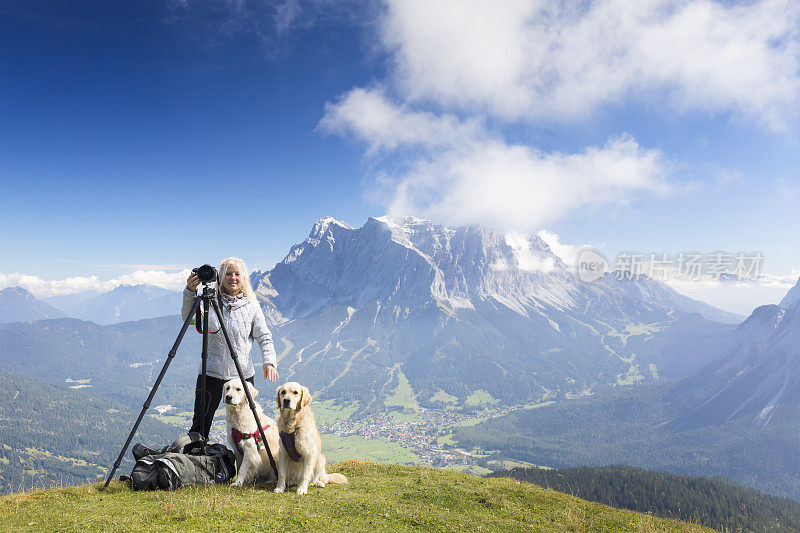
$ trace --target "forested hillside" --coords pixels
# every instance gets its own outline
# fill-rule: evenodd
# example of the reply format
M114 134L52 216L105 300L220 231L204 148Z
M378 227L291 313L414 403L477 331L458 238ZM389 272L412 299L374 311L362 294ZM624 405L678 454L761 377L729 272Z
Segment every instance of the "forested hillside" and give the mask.
M800 497L800 481L796 474L800 465L800 449L797 445L797 436L800 431L799 413L787 411L777 415L768 427L755 426L747 419L733 420L721 425L675 431L663 425L681 414L681 406L691 405L695 389L690 389L690 397L682 397L674 384L644 386L532 410L522 410L475 426L458 428L453 437L464 447L499 451L503 456L512 457L538 465L557 468L590 465L628 464L633 466L662 469L682 474L722 476L773 494L794 498Z
M95 480L98 475L103 475L116 458L135 420L136 414L118 403L96 396L85 390L65 390L56 388L31 379L0 374L0 396L4 399L0 404L0 493L72 484ZM169 443L177 437L179 429L145 416L135 440L157 445ZM127 458L119 473L130 471L132 463Z
M75 319L44 320L19 324L0 324L0 373L31 378L51 385L62 386L71 379L83 382L96 394L112 398L133 409L142 404L179 332L182 323L178 315L103 326ZM200 336L191 328L186 334L159 391L159 395L166 403L192 405L196 372L200 365Z
M768 495L722 478L692 477L622 466L557 469L519 468L493 473L488 477L510 477L614 507L633 510L667 518L673 518L693 523L697 523L723 531L800 531L800 503L786 499Z

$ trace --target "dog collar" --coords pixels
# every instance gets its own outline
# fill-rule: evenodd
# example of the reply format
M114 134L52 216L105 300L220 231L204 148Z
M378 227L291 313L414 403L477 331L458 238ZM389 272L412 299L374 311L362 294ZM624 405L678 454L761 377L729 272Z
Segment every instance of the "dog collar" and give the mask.
M256 431L250 434L246 434L242 433L236 428L231 428L231 437L234 444L238 451L242 454L244 453L240 445L241 441L246 439L253 438L256 444L257 448L262 448L264 447L260 432L256 428ZM261 427L265 430L271 426L269 425L265 425Z
M280 438L289 457L295 462L301 462L302 457L297 450L295 444L295 432L289 433L283 432L279 432Z

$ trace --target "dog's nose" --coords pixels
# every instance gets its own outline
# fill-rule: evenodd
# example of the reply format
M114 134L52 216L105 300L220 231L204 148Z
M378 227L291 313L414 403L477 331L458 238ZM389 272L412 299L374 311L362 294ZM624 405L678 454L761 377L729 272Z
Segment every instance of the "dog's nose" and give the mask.
M225 398L226 403L229 403L233 400L232 395L227 395Z
M290 407L290 400L288 398L283 400L283 407L287 408Z

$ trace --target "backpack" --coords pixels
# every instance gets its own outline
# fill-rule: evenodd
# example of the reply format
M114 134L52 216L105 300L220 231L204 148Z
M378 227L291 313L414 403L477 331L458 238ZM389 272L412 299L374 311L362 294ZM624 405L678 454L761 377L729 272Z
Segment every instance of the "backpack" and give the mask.
M169 446L156 450L137 444L132 451L136 460L130 479L133 490L171 490L194 484L225 483L234 477L236 471L234 453L222 444L207 444L204 438L197 433L190 433L179 438Z
M169 445L157 450L148 447L138 442L132 449L132 453L136 461L146 456L171 452L197 454L199 449L206 445L206 438L197 432L190 432L179 437Z

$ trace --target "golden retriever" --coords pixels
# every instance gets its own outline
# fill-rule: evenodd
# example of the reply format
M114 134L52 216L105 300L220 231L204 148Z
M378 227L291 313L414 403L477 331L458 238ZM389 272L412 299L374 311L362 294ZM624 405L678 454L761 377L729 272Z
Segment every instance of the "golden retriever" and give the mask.
M321 449L321 439L310 406L312 398L308 389L295 382L289 382L280 387L275 395L279 410L278 429L280 433L280 450L278 456L278 479L274 492L281 493L285 491L287 484L298 484L297 494L305 495L310 484L323 488L326 483L347 484L347 479L344 475L336 473L326 474L326 461Z
M234 450L237 467L237 476L232 485L238 486L261 479L274 482L275 476L266 451L264 447L254 418L243 389L240 379L234 379L225 383L223 390L223 401L226 408L227 432L229 447ZM260 405L256 402L256 410L273 457L277 457L279 448L279 439L278 430L273 419L265 415ZM257 389L247 381L251 397L255 398L258 394Z

